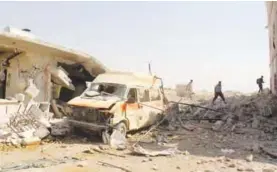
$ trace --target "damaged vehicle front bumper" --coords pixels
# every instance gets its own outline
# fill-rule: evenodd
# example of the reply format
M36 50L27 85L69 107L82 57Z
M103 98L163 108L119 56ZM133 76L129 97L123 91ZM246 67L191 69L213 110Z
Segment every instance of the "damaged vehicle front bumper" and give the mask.
M105 111L92 108L80 107L73 106L72 109L72 113L68 119L69 124L73 127L82 128L86 130L93 131L101 131L106 130L104 131L111 129L110 122L112 115Z
M98 131L107 130L111 127L109 126L104 124L100 124L85 122L80 121L71 119L68 120L68 121L71 126L83 128L88 129L92 131Z

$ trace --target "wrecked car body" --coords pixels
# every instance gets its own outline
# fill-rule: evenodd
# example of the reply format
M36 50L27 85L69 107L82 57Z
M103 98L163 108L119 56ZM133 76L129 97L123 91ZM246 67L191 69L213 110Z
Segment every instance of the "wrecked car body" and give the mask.
M125 136L128 131L135 130L152 125L162 117L163 110L165 109L164 96L162 88L162 80L154 76L148 75L140 75L132 73L116 72L109 72L98 75L93 82L87 84L87 89L79 96L72 99L68 103L72 110L69 121L72 126L82 128L100 133L104 142L108 142L108 137L114 129L118 130Z

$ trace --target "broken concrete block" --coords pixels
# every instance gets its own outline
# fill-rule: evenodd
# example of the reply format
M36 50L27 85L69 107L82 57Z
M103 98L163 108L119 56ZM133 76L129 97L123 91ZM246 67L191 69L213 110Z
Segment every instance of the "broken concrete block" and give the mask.
M35 132L34 133L33 132L34 136L40 137L38 138L42 139L46 137L50 134L50 132L46 127L42 126L38 128L37 128Z
M111 135L110 140L110 144L111 148L113 148L119 150L123 150L127 148L127 141L124 135L122 135L122 133L120 131L116 130L115 129Z
M223 121L219 121L215 122L215 123L212 127L213 130L215 131L219 131L222 126L224 123Z
M246 161L251 162L253 161L253 155L251 154L246 157Z
M37 131L35 129L31 129L20 133L18 133L19 136L23 138L30 138L34 136L34 132Z
M259 126L259 120L255 119L254 119L252 123L252 128L257 129Z
M40 92L37 88L33 81L33 79L29 79L28 83L29 81L29 84L27 88L26 87L25 93L31 97L31 98L35 98L39 93Z
M67 119L65 118L63 119L55 119L50 121L51 125L51 135L56 136L61 136L66 135L71 132L71 127Z
M21 144L25 146L35 145L39 145L41 141L42 140L38 137L32 137L30 138L26 138L22 139L22 140Z

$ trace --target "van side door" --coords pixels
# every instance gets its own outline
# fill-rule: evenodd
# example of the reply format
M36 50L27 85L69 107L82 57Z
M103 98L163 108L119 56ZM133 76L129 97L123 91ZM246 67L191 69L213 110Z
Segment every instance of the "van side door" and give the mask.
M127 94L127 99L128 99L126 103L126 117L129 122L129 130L133 130L141 128L140 127L140 120L142 119L142 115L143 115L141 106L138 101L138 95L137 88L130 88Z
M150 94L149 89L145 88L139 88L138 90L138 94L139 102L141 106L142 112L142 117L140 119L140 127L145 127L149 125L150 113L152 109L150 99Z
M162 96L160 90L156 88L152 88L148 91L150 91L150 105L154 107L154 108L151 109L150 114L150 119L149 117L150 124L148 125L151 125L156 122L158 118L158 114L161 114L162 112L161 110L163 109L163 105Z

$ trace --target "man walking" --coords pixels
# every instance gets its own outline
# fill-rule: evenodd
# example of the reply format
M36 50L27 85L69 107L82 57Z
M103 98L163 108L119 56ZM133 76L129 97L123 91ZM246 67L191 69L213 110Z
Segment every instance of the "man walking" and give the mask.
M222 92L222 87L221 82L220 80L216 86L215 85L214 93L214 97L212 102L214 105L215 100L219 97L218 96L222 99L225 104L226 104L226 102L224 96Z
M261 77L256 80L256 81L258 85L259 89L258 93L264 92L263 91L263 82L264 84L263 76L261 76Z
M189 98L192 99L193 89L192 91L192 86L193 80L189 80L191 81L187 84L186 88L186 92Z

